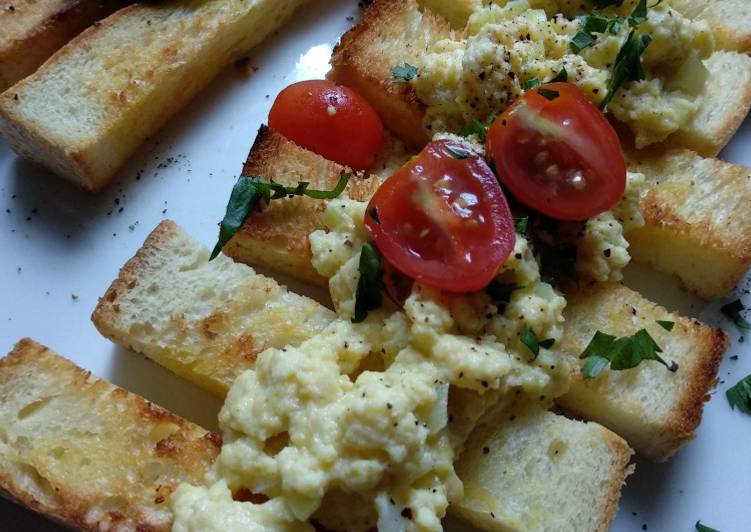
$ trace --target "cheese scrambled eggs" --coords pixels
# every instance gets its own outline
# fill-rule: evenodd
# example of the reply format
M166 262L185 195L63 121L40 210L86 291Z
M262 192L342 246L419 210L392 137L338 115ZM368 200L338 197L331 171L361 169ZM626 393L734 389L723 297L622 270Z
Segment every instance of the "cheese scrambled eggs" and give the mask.
M206 487L180 486L173 495L176 531L203 530L313 530L306 522L310 517L331 528L365 531L375 525L381 530L439 530L448 504L462 496L462 484L454 472L453 462L469 432L485 413L488 423L500 419L496 404L531 401L548 405L568 388L570 365L565 355L543 348L536 358L518 337L525 325L541 339L561 339L565 300L548 284L540 281L539 270L523 236L518 239L515 253L498 274L503 281L521 284L500 307L483 292L466 295L446 294L416 284L403 306L373 310L362 324L351 323L360 252L366 236L363 221L366 204L349 200L331 200L324 215L327 231L315 231L310 238L316 269L330 278L330 294L340 317L321 334L297 347L265 350L258 358L256 368L241 375L231 388L219 418L225 442ZM242 487L271 498L264 505L233 501L232 493Z
M570 46L573 38L583 27L584 21L579 16L592 12L587 4L578 0L498 0L488 5L478 7L471 15L465 29L452 38L439 41L418 61L419 74L411 82L419 97L427 106L427 124L435 131L457 131L475 118L483 121L502 112L523 92L524 83L534 79L544 82L552 79L565 67L570 82L576 84L592 102L599 104L606 96L618 54L632 27L624 21L614 33L596 34L595 44L575 53ZM645 80L625 83L616 93L607 108L612 116L632 128L637 149L664 140L672 133L690 124L701 104L705 90L707 72L701 61L712 53L714 44L706 22L690 20L671 8L667 0L649 7L647 20L638 25L637 32L651 35L652 39L641 60L646 74ZM633 11L638 0L627 0L618 8L608 8L603 12L610 16L626 16Z

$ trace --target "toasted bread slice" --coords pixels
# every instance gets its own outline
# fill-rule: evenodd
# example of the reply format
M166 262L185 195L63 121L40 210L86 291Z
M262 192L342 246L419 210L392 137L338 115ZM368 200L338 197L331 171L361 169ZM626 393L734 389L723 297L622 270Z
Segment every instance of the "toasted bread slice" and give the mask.
M727 340L725 335L704 325L672 315L635 293L617 285L605 285L597 298L601 316L614 318L603 323L602 332L612 332L603 327L613 325L623 312L623 298L628 294L629 303L646 316L653 314L655 319L677 320L681 324L667 338L672 342L663 347L678 352L674 360L687 368L677 375L669 374L662 367L649 369L650 378L666 378L660 388L670 400L665 403L665 412L648 417L632 419L632 405L622 407L612 398L608 408L612 419L602 418L599 410L579 412L584 416L602 423L626 438L638 452L655 459L665 458L691 437L700 417L703 401L711 387ZM724 217L711 224L722 206L734 216L743 216L745 176L739 181L740 167L702 158L685 150L677 150L651 171L645 161L634 162L636 169L650 172L655 192L649 192L643 201L649 201L651 194L659 197L663 210L670 208L684 213L682 203L690 196L694 204L685 206L692 217L687 228L665 222L658 244L680 255L685 249L703 249L702 230L696 219L704 220L723 245L717 247L731 257L731 249L746 237L742 226L737 232L732 228L720 229L727 221ZM287 209L282 205L278 206L291 223L284 226L283 238L265 239L263 231L251 238L251 221L265 227L274 225L263 220L267 211L258 212L246 221L242 234L234 238L247 241L246 245L232 247L232 256L239 261L274 269L276 255L299 253L297 271L283 270L304 280L304 264L312 259L306 238L311 230L324 228L322 222L307 208L300 207L313 200L303 199ZM337 173L324 171L330 167L323 158L293 145L278 134L266 132L274 137L273 144L263 142L267 149L259 151L257 142L248 158L275 175L275 165L285 168L304 160L311 169L307 172L298 165L296 171L330 185L335 181ZM588 315L596 308L572 303L567 310L571 334L578 340L567 347L577 357L597 329ZM645 390L638 378L617 384L628 394L638 398ZM713 269L703 266L704 275L693 277L697 291L719 268ZM698 404L688 405L683 398L689 389L698 392ZM687 263L676 264L688 276L701 266ZM749 258L736 249L735 265L748 264ZM616 388L600 387L595 392L605 394L621 394ZM660 227L661 222L646 210L647 223ZM673 419L689 419L680 431L673 423ZM587 291L587 297L573 294L573 301L587 301L593 294ZM682 195L676 194L670 187L673 182L680 184L676 190L688 190ZM711 176L715 168L722 168L727 176ZM694 236L694 242L679 238L684 233ZM644 253L650 253L652 242L645 242ZM587 396L580 406L585 409L591 397ZM247 253L248 249L258 249L259 253ZM649 444L656 433L660 438ZM720 264L732 264L730 258ZM578 345L581 337L586 344ZM288 241L300 244L289 246Z
M251 214L241 228L224 248L224 253L242 262L255 265L292 276L314 285L326 286L327 280L317 273L310 263L310 249L307 234L322 226L320 215L325 208L325 202L304 197L297 197L288 201L271 203L261 214ZM261 126L253 146L244 165L242 176L259 176L289 186L295 185L301 181L309 182L312 189L330 190L335 186L347 168L323 158L294 144L266 126ZM353 175L343 195L353 199L364 200L374 193L380 183L376 176L368 178Z
M358 24L342 36L340 42L334 49L331 61L332 68L328 76L332 80L355 89L373 105L387 127L408 144L418 148L423 146L431 137L423 124L425 109L409 83L397 83L392 80L391 68L406 63L414 64L433 42L450 35L449 23L427 10L423 13L419 11L416 0L375 0L367 10Z
M733 136L747 115L751 106L751 56L734 52L716 52L703 62L709 71L709 80L703 102L690 127L678 131L669 137L665 143L670 146L687 148L708 157L716 157Z
M10 354L0 360L0 493L36 511L76 529L96 531L105 530L170 530L172 519L169 498L180 482L200 483L220 449L220 438L139 397L96 377L32 340L24 339L19 342Z
M64 47L39 70L0 96L0 129L16 152L47 167L54 172L91 191L100 190L145 138L154 133L224 67L280 26L304 0L256 0L248 3L231 0L209 0L198 2L171 1L155 3L139 3L121 10L84 32Z
M0 415L1 423L0 457L0 490L4 495L69 526L84 530L169 530L173 519L168 499L179 482L199 484L219 450L220 438L138 397L97 378L29 339L20 341L10 355L0 361ZM459 513L473 517L479 505L492 501L500 523L518 523L517 517L536 516L535 524L542 530L555 530L558 522L568 518L535 501L534 491L554 480L559 493L579 493L587 496L585 518L577 517L571 523L609 522L615 510L630 451L618 437L592 423L587 425L545 412L526 413L494 435L486 431L474 437L460 464L460 474L470 488ZM533 471L527 471L524 479L480 474L485 465L519 467L520 446L529 445L524 464L539 463ZM584 481L570 472L592 466L591 475ZM585 448L589 458L582 465L580 455ZM608 473L601 466L609 461L613 467ZM600 484L600 492L588 489ZM480 451L485 446L493 451Z
M539 409L530 409L495 427L480 426L471 436L466 448L456 466L457 472L464 483L464 499L449 509L482 530L504 532L511 530L550 532L565 530L608 531L617 511L621 489L625 478L634 471L629 462L633 453L624 440L598 424L576 421Z
M670 4L680 12L694 19L706 20L712 28L716 43L721 49L734 50L744 53L751 53L751 4L745 0L670 0Z
M702 416L703 406L716 382L717 371L729 339L722 330L710 328L696 321L682 317L646 300L635 292L621 285L607 284L569 295L562 348L575 355L581 354L597 330L619 337L631 335L640 329L645 328L663 350L660 356L668 362L675 361L679 369L673 373L657 362L642 362L637 368L619 371L606 370L597 378L586 381L578 371L573 377L570 391L557 401L569 412L600 423L621 435L641 454L654 461L665 461L684 443L692 438ZM674 321L674 328L667 332L655 320Z
M114 325L121 330L107 335L150 356L166 366L183 364L182 346L174 346L172 325L156 316L170 313L164 302L180 299L180 307L197 306L196 297L205 299L210 287L206 284L185 279L163 286L164 279L177 275L172 252L163 240L187 240L184 235L160 234L168 230L175 231L175 226L162 224L152 235L134 259L124 268L120 278L111 289L123 294L116 299L120 314L139 317L133 321L141 328L146 321L152 323L150 334L134 342L134 328L123 322ZM499 508L499 516L515 516L518 508L526 507L533 497L527 486L534 485L534 489L553 478L565 486L564 491L573 492L577 485L568 485L567 470L560 461L555 468L540 469L528 474L532 483L508 479L516 488L508 493L506 483L483 477L472 467L468 467L462 477L469 485L482 487L494 501L503 501L506 509ZM557 433L571 448L580 449L589 448L592 457L599 457L602 462L613 460L605 446L596 444L598 439L609 443L622 440L600 427L596 433L566 430L565 425L585 426L551 414L552 418L543 424L536 421L524 426L524 434L547 450ZM201 386L216 382L223 383L247 367L247 361L237 356L222 356L197 334L188 336L202 348L203 369L200 373L192 366L186 366L181 375ZM460 449L467 435L486 407L483 396L466 393L459 401L450 400L451 412L459 416L452 425L451 442ZM595 471L592 482L607 484L605 493L593 506L598 515L593 518L598 522L609 522L616 507L613 497L617 500L630 450L624 442L618 447L625 462L622 468L603 481L602 471ZM235 281L229 277L226 265L219 275L201 275L216 286L219 278L226 289L218 289L209 306L233 307L235 299L245 299L247 292L233 288ZM184 241L174 245L180 248L187 264L203 263L209 254L205 248L199 253L189 251ZM495 448L493 457L499 464L519 461L512 448L506 447ZM236 320L222 325L222 332L229 337L242 336L245 320ZM547 530L555 530L558 517L552 514L540 514L535 522ZM135 279L144 287L139 293L134 289L123 289L123 285ZM257 330L276 327L258 318L255 322ZM257 277L249 268L234 264L247 277ZM145 256L150 258L148 270L138 265ZM298 305L292 303L289 312L301 317ZM144 296L154 286L159 286L154 296ZM490 434L497 441L509 438ZM217 394L219 386L207 386ZM300 331L298 337L308 333ZM222 257L225 264L231 261Z
M223 396L239 373L253 366L257 354L269 347L281 348L287 345L296 345L318 333L334 319L334 313L311 299L291 293L272 279L257 274L250 268L222 255L210 262L208 249L185 234L174 222L164 221L149 235L143 246L123 268L94 311L92 320L101 333L112 340L149 357L169 369L217 395Z
M116 0L97 0L93 1L77 0L7 0L0 3L0 92L32 73L48 58L67 42L93 23L114 11L121 3Z
M648 190L639 203L646 225L625 234L631 246L629 250L635 260L648 263L660 271L675 275L690 289L707 299L723 297L739 282L751 265L751 220L746 205L751 203L751 189L747 182L751 171L746 167L703 157L684 149L674 149L666 152L653 149L630 153L629 169L645 173ZM286 202L274 202L267 210L251 215L223 251L238 261L288 275L322 287L327 282L311 266L308 233L324 227L319 218L324 203L303 197ZM291 186L301 179L323 188L333 188L344 168L298 146L272 130L262 127L244 165L244 175L263 175ZM354 199L367 199L379 182L354 180L347 192Z
M751 188L749 184L751 169L713 159L703 158L687 150L678 149L660 153L640 152L630 156L629 167L644 174L650 184L646 193L640 200L640 207L646 223L643 227L629 231L625 236L630 244L629 251L635 260L648 263L661 271L677 275L687 287L707 299L723 297L741 280L751 265L751 217L747 206L751 203Z
M332 57L331 79L357 89L373 104L387 127L411 145L420 146L431 137L424 120L425 107L408 84L394 82L390 69L405 62L414 61L419 52L447 35L442 19L426 10L420 14L416 0L376 0L367 11L360 23L343 36ZM691 126L670 136L666 142L668 146L689 148L706 156L715 156L725 146L742 122L751 107L751 57L734 52L719 51L704 62L710 73L710 82L702 105Z

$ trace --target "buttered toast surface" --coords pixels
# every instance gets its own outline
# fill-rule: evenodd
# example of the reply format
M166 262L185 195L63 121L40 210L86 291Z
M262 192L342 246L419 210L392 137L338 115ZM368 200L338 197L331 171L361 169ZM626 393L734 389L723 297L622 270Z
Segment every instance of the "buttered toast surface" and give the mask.
M232 102L216 97L195 100L213 111L204 121L189 117L181 121L184 127L169 129L149 157L157 157L136 182L135 177L141 165L126 173L122 191L114 190L103 198L101 212L73 212L61 206L75 204L78 197L60 188L45 193L13 178L19 164L5 164L11 176L0 196L5 202L0 213L12 219L1 239L18 252L3 260L2 294L12 300L11 322L0 324L6 352L25 324L31 334L65 355L82 358L79 363L101 375L126 375L115 383L155 399L165 399L172 382L166 373L122 350L114 350L91 329L81 325L80 314L88 314L120 268L164 216L175 219L204 245L214 244L216 221L220 218L229 189L266 110L251 113L248 102L258 100L263 104L265 94L273 95L291 79L280 80L294 71L301 55L326 40L332 43L347 25L346 16L359 14L342 3L329 23L338 25L327 39L312 37L290 53L290 57L250 63L260 68L249 81L225 80L216 90L225 96L238 90L243 96ZM732 471L743 464L722 455L723 426L740 424L744 419L727 411L723 390L750 371L741 346L735 343L727 355L741 355L737 361L726 359L720 376L723 380L707 409L698 439L685 448L666 469L643 465L640 472L629 481L614 530L631 530L647 523L651 531L682 527L690 514L689 530L696 518L719 528L732 530L733 521L721 509L742 508L740 499L721 480L732 478ZM98 245L111 251L109 257L69 262L72 257ZM682 495L671 493L662 477L679 470ZM180 401L187 410L205 396L195 391L193 396L180 386ZM679 309L685 314L697 316L704 304L686 295L687 304ZM737 336L730 325L716 313L702 317L728 329L733 337ZM713 472L699 462L708 455L712 457ZM84 345L98 346L88 351L99 356L86 358ZM661 495L659 501L650 501L650 488ZM682 476L696 472L698 480L692 481ZM645 490L638 499L636 491Z

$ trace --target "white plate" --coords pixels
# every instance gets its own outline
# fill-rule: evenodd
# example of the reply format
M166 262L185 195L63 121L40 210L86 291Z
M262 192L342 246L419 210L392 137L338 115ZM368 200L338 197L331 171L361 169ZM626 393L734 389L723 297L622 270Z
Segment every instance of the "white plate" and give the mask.
M100 195L90 196L16 157L0 140L0 352L6 353L20 337L30 336L95 373L206 427L215 429L219 401L147 360L115 346L98 334L89 318L98 298L159 221L170 217L208 246L216 242L216 222L221 218L229 192L259 127L264 122L276 92L293 81L323 77L332 45L361 12L352 2L333 0L302 10L293 23L253 52L249 64L259 69L247 77L236 66L227 69L154 139L144 144L113 185ZM734 341L720 370L721 383L707 406L697 437L665 465L638 462L636 474L628 479L614 530L689 531L698 519L725 532L751 529L751 418L731 411L723 391L751 371L751 352L746 344ZM629 271L628 283L664 305L715 324L729 326L717 312L720 302L708 305L678 289L675 283L636 266ZM39 530L46 523L5 502L0 508L0 530ZM728 161L751 164L751 123L747 123L723 155ZM736 362L729 355L740 355Z

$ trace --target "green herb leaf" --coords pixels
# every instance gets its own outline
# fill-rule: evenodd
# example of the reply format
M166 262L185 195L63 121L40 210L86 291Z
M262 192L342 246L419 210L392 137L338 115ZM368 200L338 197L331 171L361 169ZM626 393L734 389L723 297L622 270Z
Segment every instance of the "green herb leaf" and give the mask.
M555 76L545 83L564 82L568 81L568 74L564 66ZM524 90L529 90L535 87L539 86L543 84L539 79L535 77L528 80L521 85Z
M248 178L244 177L240 177L233 188L226 209L225 216L218 226L220 227L218 240L210 256L210 261L217 257L224 246L240 228L244 220L263 197L262 193L257 189L255 185L257 177Z
M538 342L539 346L543 348L548 349L552 348L555 343L555 339L553 338L549 338Z
M721 307L720 312L733 322L738 329L742 331L751 329L751 324L743 317L741 313L746 310L740 299L736 299L736 300Z
M700 520L698 520L695 525L696 531L699 532L720 532L720 531L716 529L702 524Z
M606 368L610 361L606 358L598 356L592 356L587 359L582 369L583 375L585 379L590 379L595 378Z
M520 333L520 339L523 344L528 347L533 354L535 359L536 359L539 354L540 347L548 349L554 345L555 339L551 338L539 341L535 333L526 325L524 325Z
M628 19L629 26L633 28L646 21L647 19L647 0L640 0L636 6L631 14Z
M520 339L523 344L526 345L533 354L535 359L539 354L539 343L537 338L534 332L525 325L524 325L521 331L520 335Z
M539 94L545 98L550 101L554 100L560 96L559 92L555 90L545 89L539 89L537 90L538 94Z
M470 153L471 152L462 150L456 149L450 146L446 146L447 150L451 153L454 158L459 159L465 159L470 157Z
M253 209L263 200L268 204L271 200L294 196L305 196L315 199L335 199L345 190L352 173L342 173L336 186L331 190L316 190L308 188L309 182L299 182L295 187L287 187L277 183L264 181L260 176L247 177L241 176L233 187L223 220L219 224L220 228L218 240L212 252L209 260L216 258L226 244L239 229L244 221Z
M382 305L382 296L380 288L382 271L380 254L375 246L370 243L365 243L362 248L359 263L359 278L356 290L355 309L354 316L350 319L354 323L359 323L365 320L369 311L378 308Z
M472 135L476 135L479 141L484 143L486 139L487 135L487 127L483 123L476 119L462 129L459 133L461 136L466 137Z
M525 216L525 217L514 218L514 222L515 232L522 235L526 234L528 227L529 217Z
M671 332L675 324L673 321L663 320L656 320L657 323L664 329Z
M567 71L565 67L560 68L562 69L547 83L561 82L565 82L568 81L568 75Z
M542 84L539 79L535 77L528 80L521 85L524 90L528 90L538 86Z
M407 82L417 76L420 70L417 67L405 62L402 66L396 66L391 69L392 75L392 81L396 83L403 83Z
M611 370L622 370L634 368L646 360L653 360L665 365L668 370L674 372L679 368L673 361L670 365L658 355L662 350L645 329L641 329L631 336L619 338L597 331L588 345L580 356L581 359L595 359L587 362L583 369L584 376L587 380L598 376L609 362Z
M570 41L569 46L574 53L578 53L582 50L594 44L596 40L594 35L583 30L578 31Z
M726 396L732 408L736 408L746 414L751 414L751 375L749 375L730 388L726 392Z
M608 91L605 97L600 104L600 109L604 110L622 84L628 81L638 81L644 79L645 75L641 61L641 57L645 50L652 40L651 36L647 34L637 34L632 30L619 51L615 63L612 76L608 84Z

